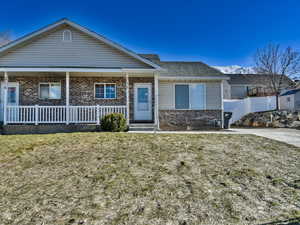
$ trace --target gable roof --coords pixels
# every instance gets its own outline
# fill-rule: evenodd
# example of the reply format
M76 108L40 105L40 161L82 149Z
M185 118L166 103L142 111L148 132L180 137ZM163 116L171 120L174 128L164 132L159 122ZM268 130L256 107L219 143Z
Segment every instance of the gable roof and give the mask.
M202 62L198 62L176 61L161 61L158 55L156 54L140 54L141 56L150 60L161 66L162 68L166 69L165 71L161 72L160 77L171 77L169 78L176 77L185 78L190 77L195 78L208 77L212 77L222 79L228 79L228 77L217 69L213 68Z
M62 25L68 25L74 28L79 30L84 33L116 49L132 57L141 62L142 62L151 67L158 70L163 70L160 66L153 62L140 56L132 51L131 51L124 47L110 40L103 36L69 20L65 18L62 19L54 23L44 27L40 29L13 41L1 47L0 48L0 54L8 51L13 48L17 47L25 42L29 41L40 35L56 28Z
M285 96L295 94L300 91L300 89L295 89L287 91L280 95L281 96Z
M270 78L268 78L272 75L262 74L225 74L230 77L230 80L228 80L228 83L232 85L249 85L266 86L270 85ZM293 81L289 78L286 76L284 76L283 79L283 83L285 87L289 86L293 84ZM278 80L280 76L278 74Z

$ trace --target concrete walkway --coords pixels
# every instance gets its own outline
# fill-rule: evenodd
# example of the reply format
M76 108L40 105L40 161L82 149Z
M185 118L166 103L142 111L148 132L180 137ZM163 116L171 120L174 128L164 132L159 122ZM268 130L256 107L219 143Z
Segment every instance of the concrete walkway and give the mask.
M300 147L300 130L291 129L285 128L264 128L260 129L250 128L248 129L230 129L234 132L236 132L242 134L252 134L272 139L290 144L295 146Z
M160 134L164 133L169 134L226 134L230 135L239 134L251 134L259 136L264 137L283 142L293 145L297 147L300 147L300 130L291 129L285 128L261 128L257 129L253 128L246 129L248 128L242 128L236 129L235 128L231 129L222 131L156 131L158 132L150 131L128 131L131 133L156 133Z

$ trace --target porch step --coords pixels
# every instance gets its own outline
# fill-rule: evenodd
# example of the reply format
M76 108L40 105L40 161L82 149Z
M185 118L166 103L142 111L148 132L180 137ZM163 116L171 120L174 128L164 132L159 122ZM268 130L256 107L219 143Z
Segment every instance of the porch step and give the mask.
M154 131L156 129L156 125L155 124L147 123L136 123L134 124L130 124L129 127L129 131Z

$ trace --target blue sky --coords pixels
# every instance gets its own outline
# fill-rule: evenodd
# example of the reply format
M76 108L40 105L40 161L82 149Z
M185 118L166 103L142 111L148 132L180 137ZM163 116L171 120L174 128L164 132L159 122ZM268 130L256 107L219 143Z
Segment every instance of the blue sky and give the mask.
M299 50L300 46L300 0L294 0L187 0L183 1L171 0L156 0L146 1L140 0L132 1L128 0L116 1L112 0L108 1L74 1L58 1L54 0L48 1L11 1L1 2L0 25L0 30L10 30L15 38L19 37L40 28L61 18L66 17L99 33L138 53L158 53L163 60L202 61L211 65L234 65L251 66L253 55L257 47L262 47L270 42L282 44L284 46L290 45Z

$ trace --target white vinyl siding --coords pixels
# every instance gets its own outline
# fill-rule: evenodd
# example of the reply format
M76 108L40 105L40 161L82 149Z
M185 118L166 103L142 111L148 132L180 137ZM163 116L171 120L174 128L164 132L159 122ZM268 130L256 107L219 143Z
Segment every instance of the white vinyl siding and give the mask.
M202 97L204 100L200 102L204 102L205 99L205 109L210 110L220 110L222 107L221 85L221 82L198 82L205 85L205 93ZM160 81L159 84L159 109L162 110L174 110L175 108L175 87L176 81ZM186 84L197 84L197 82L188 82L187 80ZM200 105L197 107L197 103L195 107L196 108L202 108L204 107Z
M173 109L175 106L174 87L175 86L171 83L163 82L159 82L159 105L160 109Z
M221 109L222 108L222 104L223 98L222 100L221 86L221 82L207 82L206 85L206 109L209 110Z
M120 51L78 30L67 26L42 36L29 43L27 43L4 54L5 55L0 55L0 66L21 67L88 67L111 68L151 68L148 65ZM72 41L63 41L63 32L70 29L71 33L71 37Z

